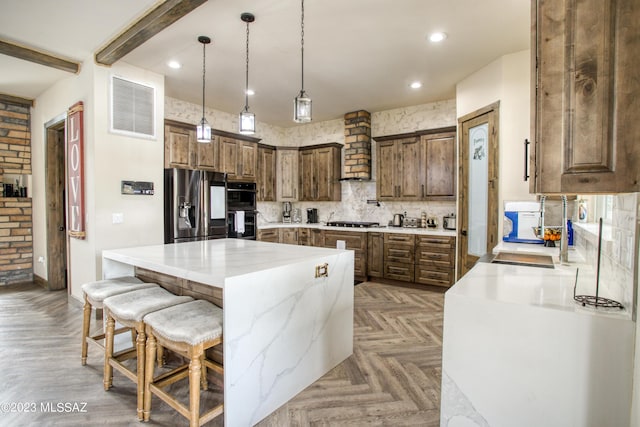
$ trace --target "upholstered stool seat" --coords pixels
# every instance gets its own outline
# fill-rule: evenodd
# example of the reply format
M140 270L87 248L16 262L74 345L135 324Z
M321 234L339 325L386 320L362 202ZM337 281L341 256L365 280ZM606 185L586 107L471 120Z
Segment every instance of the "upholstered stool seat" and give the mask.
M148 422L150 415L152 394L155 394L189 420L191 426L199 426L220 415L224 411L221 403L200 417L200 387L206 390L206 368L210 367L220 374L224 373L221 365L205 357L205 350L222 343L223 310L207 301L197 300L151 313L145 316L147 339L147 348L145 374L144 420ZM155 352L158 343L167 348L189 359L188 365L184 365L154 379ZM189 409L162 388L188 376L189 378Z
M101 280L88 283L82 285L82 289L84 296L81 357L82 366L86 364L88 348L88 342L96 344L104 351L104 346L101 342L104 338L104 332L91 336L90 333L90 321L92 308L102 309L104 299L113 296L136 290L152 287L157 287L157 284L143 282L138 278L131 276L127 276L117 278ZM121 328L114 333L128 332L130 328Z
M112 385L112 368L115 368L137 384L137 391L138 399L137 404L138 418L142 420L144 382L145 344L146 339L143 320L144 316L150 313L176 305L185 303L194 300L188 296L177 296L158 286L153 288L142 289L110 297L104 300L104 306L107 322L105 338L104 387L107 391ZM132 353L114 356L113 349L113 338L116 321L125 326L134 328L137 334L135 354L137 361L137 369L135 373L121 362L131 357Z

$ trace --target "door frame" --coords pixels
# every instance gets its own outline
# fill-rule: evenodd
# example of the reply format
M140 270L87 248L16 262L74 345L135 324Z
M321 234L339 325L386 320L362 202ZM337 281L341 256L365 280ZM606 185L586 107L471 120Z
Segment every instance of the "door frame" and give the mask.
M458 162L459 166L458 181L458 195L459 205L457 235L458 260L457 277L458 281L478 261L479 257L468 254L468 238L467 233L469 221L468 210L468 193L469 189L468 180L469 165L468 146L468 130L464 128L474 121L474 126L485 122L489 123L488 163L487 244L486 252L490 253L498 243L499 191L499 160L500 156L499 147L499 112L500 100L496 102L463 116L458 119L459 139Z
M47 281L47 290L67 289L68 294L71 290L68 281L68 272L70 271L69 242L66 230L66 138L66 120L67 116L66 112L48 121L44 126L45 144L45 216L47 245L46 243Z

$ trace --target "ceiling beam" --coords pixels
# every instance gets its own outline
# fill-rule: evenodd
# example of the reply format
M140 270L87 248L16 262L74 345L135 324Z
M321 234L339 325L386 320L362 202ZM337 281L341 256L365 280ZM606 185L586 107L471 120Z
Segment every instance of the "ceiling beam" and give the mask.
M0 102L6 102L14 104L24 105L32 107L33 105L33 100L24 98L18 97L11 95L0 93Z
M161 31L208 0L166 0L141 18L120 34L112 41L103 47L99 49L95 56L95 61L100 64L110 66Z
M67 60L47 53L22 46L0 39L0 54L3 54L24 60L72 73L77 73L80 67L79 63Z

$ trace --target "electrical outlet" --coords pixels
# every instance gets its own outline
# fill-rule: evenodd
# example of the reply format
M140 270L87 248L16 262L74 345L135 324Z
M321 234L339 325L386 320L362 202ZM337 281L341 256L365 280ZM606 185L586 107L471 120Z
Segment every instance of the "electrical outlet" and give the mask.
M124 217L123 213L113 213L112 216L112 223L115 224L120 224L124 222Z
M43 256L39 256L37 260L39 264L40 263L44 263L44 261L45 261Z

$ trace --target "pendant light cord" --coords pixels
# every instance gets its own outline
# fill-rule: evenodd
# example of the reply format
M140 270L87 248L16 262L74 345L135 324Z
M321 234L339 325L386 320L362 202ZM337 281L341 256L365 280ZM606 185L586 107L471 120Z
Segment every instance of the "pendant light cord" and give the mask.
M304 93L304 0L301 0L301 93Z
M246 71L245 75L246 79L245 90L245 111L248 111L248 90L249 68L249 21L247 21L246 24Z
M205 66L206 62L206 43L203 42L203 65L202 82L203 80L202 89L202 112L203 110L202 117L204 120L205 116L205 76L206 70Z

